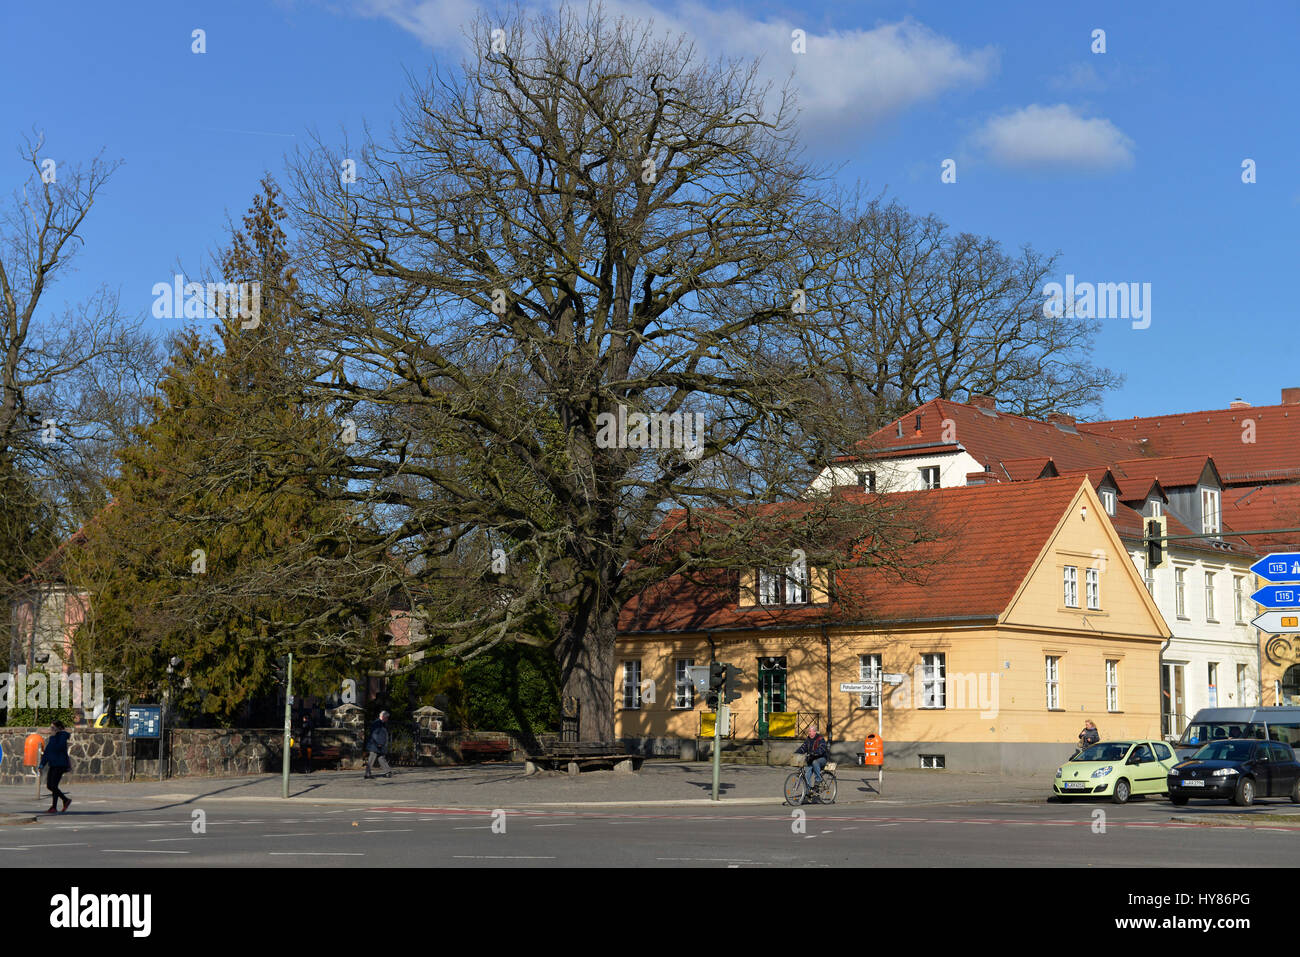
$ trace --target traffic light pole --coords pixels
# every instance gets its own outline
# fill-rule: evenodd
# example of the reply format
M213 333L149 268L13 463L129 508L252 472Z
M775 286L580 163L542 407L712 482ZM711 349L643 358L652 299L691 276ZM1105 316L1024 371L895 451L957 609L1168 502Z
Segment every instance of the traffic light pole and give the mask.
M282 799L289 799L289 789L291 737L292 677L293 660L291 652L288 656L286 680L286 694L284 718L282 775Z
M720 759L720 730L722 719L722 708L721 695L719 695L719 702L715 711L712 771L712 801L719 801Z

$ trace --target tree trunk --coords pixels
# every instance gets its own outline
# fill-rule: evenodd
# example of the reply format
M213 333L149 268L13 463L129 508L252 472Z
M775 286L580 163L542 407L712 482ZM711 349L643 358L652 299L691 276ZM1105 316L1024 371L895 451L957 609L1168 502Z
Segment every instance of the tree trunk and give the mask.
M563 695L576 697L580 703L579 740L610 743L614 741L614 718L615 664L614 642L616 631L616 622L613 616L602 615L586 634L566 636L558 645Z

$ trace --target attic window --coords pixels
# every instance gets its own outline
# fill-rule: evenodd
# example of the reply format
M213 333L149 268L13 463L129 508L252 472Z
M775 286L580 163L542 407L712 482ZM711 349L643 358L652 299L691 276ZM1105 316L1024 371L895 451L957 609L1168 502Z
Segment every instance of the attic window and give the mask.
M1113 517L1115 515L1116 501L1116 495L1114 491L1107 489L1103 489L1100 493L1100 497L1107 514Z

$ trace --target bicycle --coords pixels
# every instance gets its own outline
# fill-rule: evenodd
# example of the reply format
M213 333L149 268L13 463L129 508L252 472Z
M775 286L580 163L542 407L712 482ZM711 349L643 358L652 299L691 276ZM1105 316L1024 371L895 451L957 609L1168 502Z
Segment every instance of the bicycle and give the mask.
M834 764L829 762L823 770L820 782L815 783L810 794L811 803L830 804L834 803L837 792L837 779L833 772ZM807 786L804 776L804 770L800 769L790 774L786 779L784 792L786 803L792 806L800 806L804 801Z

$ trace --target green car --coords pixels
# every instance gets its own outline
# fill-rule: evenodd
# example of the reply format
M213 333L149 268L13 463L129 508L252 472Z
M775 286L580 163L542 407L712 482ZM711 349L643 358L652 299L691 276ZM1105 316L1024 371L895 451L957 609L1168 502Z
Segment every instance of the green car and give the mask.
M1140 740L1103 742L1091 746L1078 753L1056 771L1053 793L1056 798L1109 796L1115 804L1125 804L1132 795L1166 794L1168 775L1178 759L1168 744L1160 741Z

